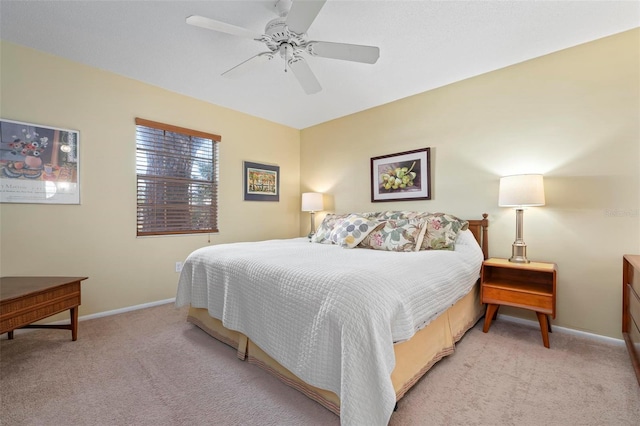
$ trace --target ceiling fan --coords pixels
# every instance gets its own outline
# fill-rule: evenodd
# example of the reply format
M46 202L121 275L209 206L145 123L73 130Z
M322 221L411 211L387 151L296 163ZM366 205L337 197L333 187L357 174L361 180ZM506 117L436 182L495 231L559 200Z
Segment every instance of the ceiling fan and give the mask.
M267 23L264 34L256 33L248 29L197 15L189 16L186 20L187 24L228 34L253 39L264 43L269 50L254 56L223 73L222 76L234 78L242 75L259 64L271 61L277 53L285 60L285 73L288 66L293 72L306 94L315 94L323 89L304 58L305 53L314 56L373 64L379 59L379 47L319 41L308 41L306 33L327 0L278 0L275 6L279 17L272 20Z

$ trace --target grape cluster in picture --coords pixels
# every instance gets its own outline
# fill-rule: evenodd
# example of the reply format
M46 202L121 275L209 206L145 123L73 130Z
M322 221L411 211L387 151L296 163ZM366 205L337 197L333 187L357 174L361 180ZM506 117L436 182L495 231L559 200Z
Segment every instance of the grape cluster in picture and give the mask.
M395 168L391 167L386 170L385 172L380 175L380 183L381 187L388 191L399 191L414 188L414 181L417 175L417 173L413 170L416 164L415 160L410 167L406 166L402 166L402 164Z

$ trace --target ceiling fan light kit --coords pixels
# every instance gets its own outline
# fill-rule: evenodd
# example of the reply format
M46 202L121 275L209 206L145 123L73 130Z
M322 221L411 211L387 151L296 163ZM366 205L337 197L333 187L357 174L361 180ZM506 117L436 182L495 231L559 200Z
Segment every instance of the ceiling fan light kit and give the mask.
M308 94L313 94L321 91L322 87L304 58L304 54L315 56L370 64L374 64L379 59L379 47L320 41L308 41L307 36L307 31L324 5L326 0L280 0L274 5L279 16L266 24L264 34L258 34L248 29L196 15L190 16L186 19L187 24L240 37L251 38L265 44L269 51L260 53L223 73L224 77L237 78L258 65L270 61L277 53L285 62L284 72L290 67L304 91Z

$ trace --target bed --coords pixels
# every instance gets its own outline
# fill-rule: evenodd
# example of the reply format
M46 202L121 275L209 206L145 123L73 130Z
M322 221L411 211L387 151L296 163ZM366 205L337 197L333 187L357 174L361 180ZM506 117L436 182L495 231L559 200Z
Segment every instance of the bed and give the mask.
M441 250L422 250L430 233L442 235L443 222L450 228L450 221L438 222L428 230L434 214L410 212L380 212L336 215L333 222L327 217L319 228L315 244L303 238L210 246L196 250L187 258L180 276L176 300L176 306L190 305L187 319L215 338L235 348L239 358L260 366L340 416L341 424L387 424L398 400L438 361L454 351L455 344L478 320L484 312L479 296L478 281L482 260L488 258L487 215L479 220L458 221L459 228L447 236L456 244ZM394 225L395 238L405 245L405 250L370 249L382 226ZM354 226L345 227L345 223L354 225L368 235L364 239L343 229L353 230ZM342 229L342 238L334 238L337 229ZM436 237L427 244L441 244ZM406 248L412 244L417 248L409 252ZM400 237L396 231L403 225Z

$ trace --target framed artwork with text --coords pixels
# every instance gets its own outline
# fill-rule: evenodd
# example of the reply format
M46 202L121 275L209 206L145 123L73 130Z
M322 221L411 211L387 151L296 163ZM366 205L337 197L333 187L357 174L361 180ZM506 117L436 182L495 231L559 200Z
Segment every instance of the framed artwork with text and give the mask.
M79 131L9 120L0 119L0 202L5 203L80 204L79 153Z

